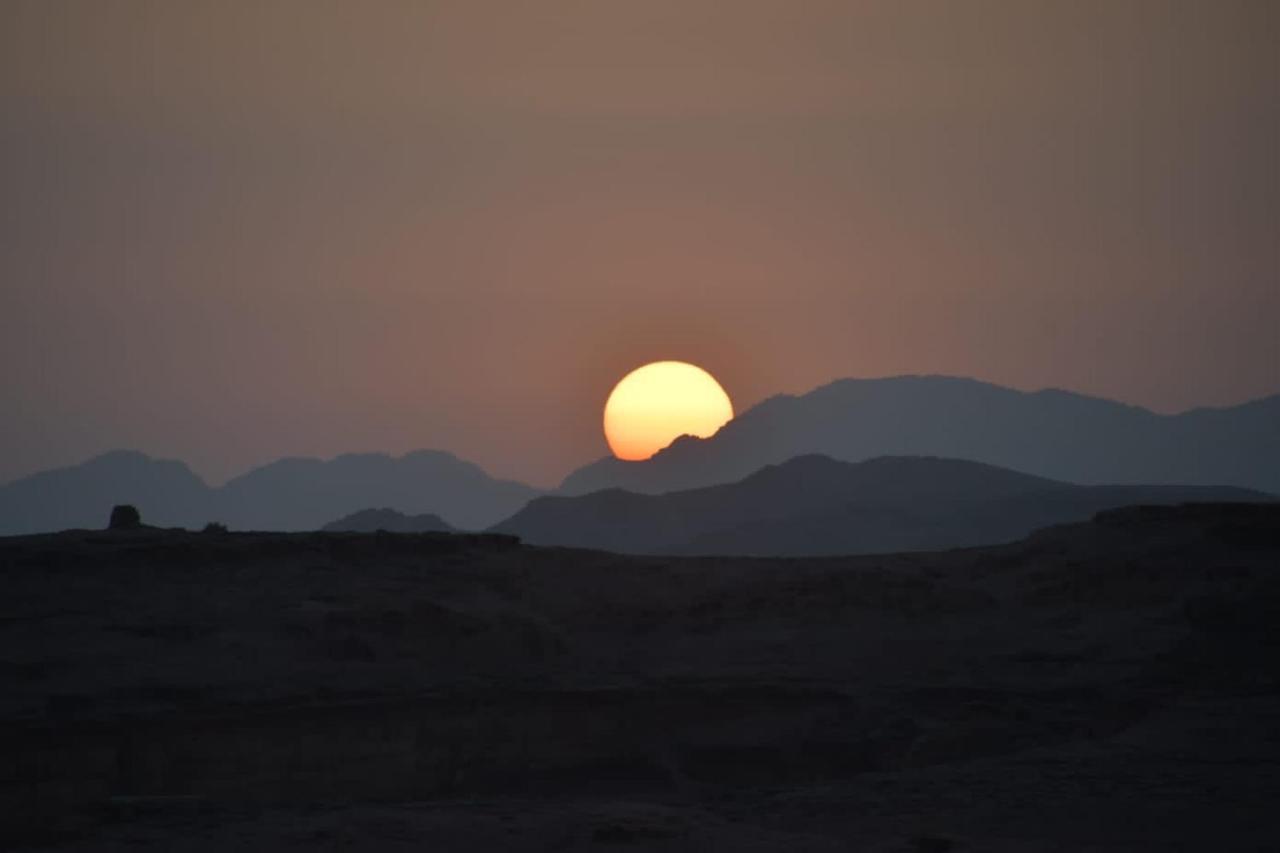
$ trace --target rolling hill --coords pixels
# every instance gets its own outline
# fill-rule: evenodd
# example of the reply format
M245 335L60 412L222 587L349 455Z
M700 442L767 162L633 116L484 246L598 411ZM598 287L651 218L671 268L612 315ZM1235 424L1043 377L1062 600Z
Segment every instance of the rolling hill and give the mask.
M201 525L210 520L211 489L182 462L155 459L134 451L112 451L78 465L41 472L0 486L0 536L78 528L105 527L111 507L119 502L137 505L146 523L160 527Z
M384 454L347 454L328 460L289 458L259 467L218 487L210 487L181 462L158 460L134 451L115 451L71 467L43 472L0 486L0 535L104 527L112 504L131 503L138 507L146 524L198 528L215 520L237 529L314 530L335 519L369 507L390 507L408 514L434 513L454 527L479 529L512 514L539 491L522 483L494 479L476 465L441 451L417 451L397 458Z
M614 488L582 496L543 496L492 530L518 536L531 544L595 548L626 553L802 556L930 550L1010 542L1042 527L1086 520L1099 511L1132 504L1251 501L1268 499L1263 493L1232 487L1142 485L1078 486L975 462L927 457L883 457L855 464L812 454L767 467L736 483L648 496Z
M330 460L304 459L283 459L251 471L226 483L218 492L227 524L240 529L315 530L338 517L369 507L389 507L408 514L434 513L456 528L479 529L517 510L539 491L522 483L493 479L478 466L444 451L418 451L398 457L375 453L342 455Z
M325 532L345 532L362 533L385 532L395 533L456 532L455 528L445 522L437 515L428 513L412 516L387 508L359 511L324 525L321 529Z

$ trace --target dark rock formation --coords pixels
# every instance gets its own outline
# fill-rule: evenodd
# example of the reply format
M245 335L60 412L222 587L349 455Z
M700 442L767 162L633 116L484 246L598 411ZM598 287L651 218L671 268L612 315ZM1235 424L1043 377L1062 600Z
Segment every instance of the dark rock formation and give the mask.
M108 530L133 530L141 527L141 515L135 506L125 504L113 506L109 519Z

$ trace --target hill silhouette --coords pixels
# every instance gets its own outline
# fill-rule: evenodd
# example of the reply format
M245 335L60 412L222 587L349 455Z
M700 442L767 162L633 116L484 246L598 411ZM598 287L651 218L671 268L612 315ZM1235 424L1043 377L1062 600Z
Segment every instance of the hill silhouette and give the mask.
M379 453L341 455L331 460L303 459L282 459L231 480L219 490L228 524L241 529L312 530L348 513L373 506L388 506L409 514L435 513L452 525L466 529L479 529L519 508L539 491L522 483L493 479L478 466L444 451L417 451L398 458Z
M37 473L0 487L0 535L79 528L99 528L105 526L110 509L117 504L134 504L148 524L164 527L200 525L209 520L210 488L182 462L155 459L134 451L114 451L96 457L79 465Z
M801 396L776 395L745 412L708 440L683 437L645 463L604 459L571 473L557 492L578 495L614 488L645 495L737 482L764 467L813 453L852 463L882 456L934 456L970 460L1073 483L1230 485L1280 494L1280 395L1225 409L1199 409L1171 416L1063 391L1020 392L973 380L933 376L837 381ZM0 535L98 527L111 505L133 503L151 525L201 527L214 520L236 529L314 530L334 520L369 507L386 507L410 515L432 513L457 529L483 529L509 517L542 491L522 483L492 478L477 466L446 452L423 450L396 457L381 453L347 454L330 459L284 458L252 470L219 487L210 487L181 462L155 459L134 451L112 451L81 464L31 475L0 487Z
M255 469L214 489L179 461L158 460L134 451L115 451L75 466L34 474L0 487L0 535L102 527L113 504L135 504L148 524L163 527L198 527L215 520L236 529L315 530L335 519L368 507L387 506L409 514L434 513L454 527L480 529L510 515L540 491L522 483L493 479L478 466L443 451L418 451L398 457L375 453L342 455L330 460L286 458Z
M796 456L815 453L855 462L880 456L923 455L972 460L1075 483L1220 484L1280 492L1280 394L1226 409L1198 409L1176 415L1162 415L1137 407L1058 390L1027 393L969 379L938 376L907 376L881 379L843 379L799 396L778 395L737 416L710 439L681 438L646 462L625 462L608 457L571 473L558 491L573 496L615 487L648 494L733 482L767 465L777 464Z
M1078 486L975 462L927 457L883 457L855 464L812 454L767 467L735 483L652 496L612 489L581 496L543 496L492 530L518 536L529 544L596 548L626 553L802 556L930 550L1010 542L1045 526L1086 520L1099 511L1134 504L1265 500L1263 493L1232 487L1142 485Z
M455 528L443 521L438 515L432 514L408 515L389 508L361 510L324 525L321 529L325 532L345 532L368 533L381 531L398 533L455 532Z

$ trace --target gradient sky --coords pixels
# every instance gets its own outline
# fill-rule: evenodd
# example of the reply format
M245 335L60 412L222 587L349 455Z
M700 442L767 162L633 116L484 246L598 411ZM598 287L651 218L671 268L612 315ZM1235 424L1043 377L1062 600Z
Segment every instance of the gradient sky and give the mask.
M120 446L185 460L213 482L279 456L441 447L501 474L550 485L574 467L606 453L600 412L613 381L650 359L692 360L720 378L740 411L776 391L799 392L838 377L947 372L1024 388L1063 387L1165 410L1234 403L1280 390L1280 5L1274 2L728 2L214 2L2 2L0 20L0 481Z

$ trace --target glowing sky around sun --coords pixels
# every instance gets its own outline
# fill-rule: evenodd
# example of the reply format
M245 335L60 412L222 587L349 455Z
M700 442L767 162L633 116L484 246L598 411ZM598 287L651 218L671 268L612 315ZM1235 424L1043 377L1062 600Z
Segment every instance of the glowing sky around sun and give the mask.
M607 454L600 404L628 370L669 352L711 371L731 393L737 416L776 393L799 394L839 378L944 373L1022 389L1063 388L1168 412L1240 403L1280 389L1280 187L1276 153L1280 148L1280 3L1263 1L1054 3L1019 0L649 0L645 2L332 0L50 2L5 0L0 18L0 483L120 447L183 460L214 484L280 457L444 448L496 474L553 489L573 469Z

